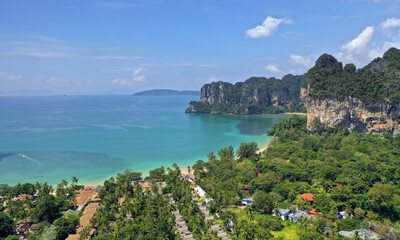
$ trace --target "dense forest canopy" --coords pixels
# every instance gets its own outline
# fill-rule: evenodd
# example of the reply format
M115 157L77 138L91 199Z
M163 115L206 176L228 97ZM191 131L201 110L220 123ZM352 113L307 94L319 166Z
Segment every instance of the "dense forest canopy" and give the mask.
M310 86L310 90L309 95L314 98L324 99L325 98L334 98L339 100L343 100L349 96L354 97L366 102L372 102L387 99L400 103L400 50L395 48L391 48L384 54L382 58L376 58L371 63L364 67L357 70L354 64L348 64L343 67L341 62L338 62L332 55L324 54L318 58L314 67L309 70L307 74Z

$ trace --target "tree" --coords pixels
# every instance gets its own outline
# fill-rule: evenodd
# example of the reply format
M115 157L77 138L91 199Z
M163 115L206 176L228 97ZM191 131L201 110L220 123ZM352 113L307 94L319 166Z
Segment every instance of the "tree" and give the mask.
M385 208L387 208L390 204L390 202L393 198L393 187L387 184L375 183L368 193L368 197L369 197L371 201L375 206L380 211Z
M257 192L254 200L255 200L254 204L252 206L259 212L264 214L268 213L268 214L272 212L274 210L276 203L269 193L267 193L262 191L258 191L260 192Z
M220 156L221 161L226 161L233 160L234 158L234 154L233 147L231 146L223 148L219 151L218 152L219 158Z
M267 192L270 192L273 188L279 182L277 178L272 174L263 174L263 175L258 177L253 180L253 183L254 187Z
M193 171L194 169L194 174L196 178L201 179L205 177L205 164L203 160L198 160L192 167Z
M325 216L334 217L336 216L337 210L335 202L331 199L329 195L325 194L317 194L314 196L315 200L314 205L315 209L322 212Z
M316 232L308 231L300 235L299 240L324 240L325 238L320 234Z
M61 240L67 238L69 234L74 233L75 233L76 226L78 225L79 221L79 215L76 215L72 214L66 217L64 217L58 218L54 223L55 228L56 238Z
M42 185L41 186L38 194L40 198L42 198L49 194L53 191L53 187L52 186L47 184L47 182L46 182Z
M68 182L64 179L62 179L62 181L57 185L56 194L59 197L63 197L63 199L66 195L66 187L68 186Z
M13 228L12 230L13 224L13 222L11 218L6 214L2 212L0 212L0 238L4 238L8 236L9 235L13 234Z
M145 178L147 179L151 179L160 181L164 181L165 179L165 169L162 165L162 167L154 169L149 171L149 176Z
M79 179L75 176L73 176L73 178L71 180L72 184L75 185L78 183Z
M46 221L50 223L52 223L60 214L60 204L58 203L56 198L52 195L47 195L42 199L38 202L37 206L34 211L34 216L36 221L39 222Z
M257 152L259 149L257 145L257 143L253 142L249 142L251 143L241 143L240 147L239 148L236 152L237 156L242 160L247 159L249 158L257 155Z

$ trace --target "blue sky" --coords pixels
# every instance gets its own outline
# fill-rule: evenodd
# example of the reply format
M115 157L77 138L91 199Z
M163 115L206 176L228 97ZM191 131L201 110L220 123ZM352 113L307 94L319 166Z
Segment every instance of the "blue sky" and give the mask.
M16 93L121 94L156 88L191 90L199 89L205 83L219 80L232 82L243 81L251 76L280 77L288 73L302 74L312 67L317 57L324 53L330 53L345 63L352 62L361 67L393 46L400 47L400 0L373 0L255 1L184 0L180 1L142 0L120 1L44 1L0 1L0 90L4 93Z

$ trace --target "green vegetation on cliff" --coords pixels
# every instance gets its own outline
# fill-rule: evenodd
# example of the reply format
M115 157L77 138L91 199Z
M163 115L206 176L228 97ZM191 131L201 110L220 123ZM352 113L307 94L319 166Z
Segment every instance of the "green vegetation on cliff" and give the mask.
M189 107L186 112L210 113L217 114L250 114L273 113L296 112L305 112L304 104L301 101L301 88L307 88L306 75L296 76L290 74L283 77L282 80L274 78L253 77L243 82L239 82L235 84L224 82L214 82L203 86L201 90L201 101L194 101L190 102Z
M366 102L372 102L387 99L400 103L400 50L395 48L391 48L384 54L382 58L377 58L365 67L357 70L353 64L346 64L343 69L342 63L338 62L332 55L324 54L319 57L314 67L309 70L307 74L310 86L309 96L320 99L331 98L342 100L349 96L354 97Z

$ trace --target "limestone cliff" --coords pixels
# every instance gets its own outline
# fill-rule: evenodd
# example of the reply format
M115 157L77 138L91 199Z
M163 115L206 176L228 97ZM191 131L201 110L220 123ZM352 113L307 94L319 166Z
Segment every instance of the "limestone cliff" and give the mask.
M400 124L399 126L400 117L399 113L400 107L400 103L393 103L389 101L379 101L371 104L367 104L356 98L350 97L341 101L334 99L307 99L306 103L307 113L307 126L308 130L313 131L317 121L323 129L337 125L341 127L348 128L349 130L364 133L376 133L381 134L385 132L392 134L396 134L400 132Z
M353 131L364 133L375 133L380 134L385 133L396 134L400 132L400 117L399 113L400 109L400 50L396 49L390 49L384 54L383 58L378 58L373 61L362 69L356 70L355 65L349 64L342 68L342 64L333 57L325 54L318 59L315 66L308 71L308 93L305 103L307 110L307 129L312 132L320 128L325 129L337 125Z
M271 113L277 113L287 111L306 111L302 101L302 97L306 87L306 79L305 75L298 76L290 75L285 75L282 80L273 78L253 77L243 82L239 82L235 84L219 81L206 84L201 88L201 93L200 102L192 101L186 111L192 113L200 112L204 113L221 114L248 114Z

